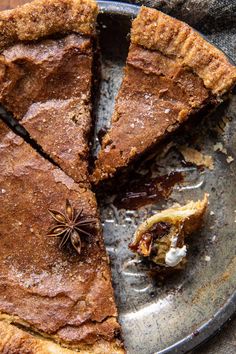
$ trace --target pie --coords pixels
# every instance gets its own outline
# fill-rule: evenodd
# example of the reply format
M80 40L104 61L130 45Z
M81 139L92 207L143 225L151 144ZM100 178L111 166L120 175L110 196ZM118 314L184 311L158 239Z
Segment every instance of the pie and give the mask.
M109 261L105 248L96 200L89 181L89 149L92 121L91 113L94 59L96 37L95 28L98 9L94 0L35 0L30 3L12 10L0 12L0 102L25 129L24 139L12 131L4 122L0 120L0 339L0 352L9 354L46 353L118 354L124 351L111 280ZM221 52L208 43L188 26L157 11L143 7L133 24L130 48L123 82L117 100L111 129L104 138L92 179L97 183L111 176L149 149L184 122L189 116L211 102L218 102L236 81L236 70ZM160 268L180 269L184 266L186 259L185 237L200 227L207 204L208 196L201 201L189 203L183 207L174 207L158 213L150 218L138 228L130 248Z
M91 95L93 47L97 5L91 0L39 0L15 9L0 13L0 101L26 129L31 137L27 139L35 149L0 121L0 235L0 353L76 353L124 353L111 281L109 262L104 245L95 196L91 191L88 179L89 137L91 126Z
M0 237L0 353L71 353L78 349L85 353L124 353L120 339L120 327L117 321L117 314L111 282L111 275L102 236L95 196L90 190L89 182L77 184L61 170L42 157L21 138L11 131L4 123L0 122ZM53 225L53 220L48 210L53 209L63 214L67 198L74 209L82 213L85 219L94 219L95 223L85 234L81 234L81 251L79 255L69 242L63 248L59 248L60 238L47 236L48 232ZM71 350L63 350L64 346Z
M92 178L95 184L112 176L118 171L123 169L162 140L188 119L188 117L208 105L219 102L225 94L236 83L236 68L231 65L224 54L206 41L188 25L154 9L142 7L137 17L132 23L131 40L123 81L116 100L111 127L103 139Z
M91 94L94 39L95 35L96 17L98 11L96 3L92 0L37 0L33 2L9 11L0 12L0 103L13 114L27 130L31 138L71 177L79 183L88 179L86 157L88 153L87 139L90 132L91 120Z
M202 224L203 219L208 203L208 195L205 194L204 198L196 202L192 201L183 206L174 206L168 209L159 212L155 214L142 223L136 230L133 241L129 246L133 252L147 259L157 266L156 271L163 273L170 270L183 269L186 263L187 247L186 249L185 240L186 236L198 230Z

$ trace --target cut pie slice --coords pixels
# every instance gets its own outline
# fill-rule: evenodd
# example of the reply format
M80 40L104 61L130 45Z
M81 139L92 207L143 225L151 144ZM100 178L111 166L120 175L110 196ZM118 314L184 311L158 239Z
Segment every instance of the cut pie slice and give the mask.
M113 175L119 170L125 167L132 161L154 146L183 123L191 115L202 108L210 102L218 102L225 93L236 83L236 68L230 64L226 57L222 52L206 41L188 25L153 9L142 7L138 16L133 22L131 33L131 42L123 81L117 98L110 131L104 136L92 179L96 183Z
M117 314L111 282L111 275L102 236L95 196L91 191L89 183L77 184L61 170L43 158L25 142L0 121L0 273L0 353L72 353L78 349L85 353L124 353L120 339L120 327L117 321ZM62 349L66 346L70 351Z
M173 270L183 269L186 263L187 247L186 249L185 240L186 236L198 230L202 224L203 219L208 203L208 195L205 194L204 198L196 202L192 201L183 206L174 206L168 209L159 212L155 214L142 223L136 230L133 241L129 246L133 252L147 259L157 266L156 271L163 273Z
M87 178L87 137L90 131L91 121L91 88L92 82L93 48L97 10L97 4L92 0L36 0L30 3L9 11L0 12L0 102L26 129L30 135L55 162L70 176L76 181L80 182Z

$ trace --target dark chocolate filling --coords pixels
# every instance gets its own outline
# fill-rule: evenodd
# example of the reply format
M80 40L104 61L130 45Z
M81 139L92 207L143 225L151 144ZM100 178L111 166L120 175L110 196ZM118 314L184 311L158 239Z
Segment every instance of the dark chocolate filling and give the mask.
M154 254L155 254L157 249L157 245L154 241L161 239L163 237L169 233L171 228L171 224L166 222L159 222L155 224L148 230L148 231L143 234L141 239L138 244L134 245L135 244L130 244L129 247L132 251L137 253L143 256L149 256L153 253ZM143 248L147 250L147 251L146 255L144 255L144 254L142 250Z

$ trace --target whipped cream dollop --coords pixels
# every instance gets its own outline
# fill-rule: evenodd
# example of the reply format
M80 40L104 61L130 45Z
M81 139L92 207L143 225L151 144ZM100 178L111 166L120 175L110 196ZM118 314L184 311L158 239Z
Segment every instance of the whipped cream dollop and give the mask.
M166 253L165 260L166 265L173 267L180 263L185 256L186 258L187 251L186 246L185 244L182 248L176 247L178 239L178 238L173 236L171 240L171 245L169 251Z

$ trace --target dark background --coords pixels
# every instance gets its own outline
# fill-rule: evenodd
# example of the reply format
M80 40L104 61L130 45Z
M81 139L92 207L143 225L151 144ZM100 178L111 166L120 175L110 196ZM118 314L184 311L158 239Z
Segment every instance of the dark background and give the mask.
M208 37L213 43L219 47L236 62L236 0L128 0L124 1L120 0L120 2L127 2L141 5L141 4L156 8L163 11L168 14L185 21L199 31ZM221 332L216 335L211 341L191 353L193 354L236 354L236 318L226 325ZM23 4L31 0L0 0L0 10L12 8L20 4Z

